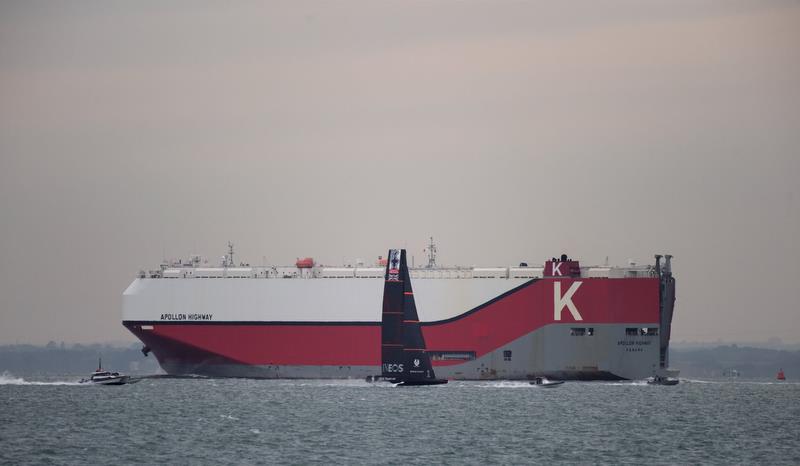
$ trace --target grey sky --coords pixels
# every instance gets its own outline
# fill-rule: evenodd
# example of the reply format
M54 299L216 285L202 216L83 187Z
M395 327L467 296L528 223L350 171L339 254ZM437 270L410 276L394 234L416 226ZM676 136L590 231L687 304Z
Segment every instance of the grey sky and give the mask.
M133 339L120 324L121 293L139 269L157 266L161 259L197 253L219 258L230 238L243 261L288 263L308 254L328 264L383 254L391 246L407 246L420 261L426 237L437 237L443 264L511 265L520 261L539 262L563 251L588 263L650 261L654 252L674 253L679 295L673 333L674 340L800 340L797 288L800 278L800 2L702 1L659 2L500 2L490 1L221 3L217 2L1 2L0 14L0 343L61 341L80 342Z

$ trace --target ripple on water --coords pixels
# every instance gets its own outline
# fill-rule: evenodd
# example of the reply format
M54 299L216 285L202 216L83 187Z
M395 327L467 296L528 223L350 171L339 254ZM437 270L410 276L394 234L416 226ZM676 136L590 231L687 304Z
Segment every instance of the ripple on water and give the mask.
M110 450L121 463L228 463L233 458L242 463L429 463L528 463L532 462L633 464L650 463L720 463L800 464L799 385L765 381L727 382L692 380L673 388L632 383L567 383L557 388L543 390L523 382L452 382L444 386L396 388L389 384L368 384L362 381L284 381L225 379L148 379L131 386L78 388L67 377L56 380L27 380L4 373L0 378L0 464L87 463L107 461Z

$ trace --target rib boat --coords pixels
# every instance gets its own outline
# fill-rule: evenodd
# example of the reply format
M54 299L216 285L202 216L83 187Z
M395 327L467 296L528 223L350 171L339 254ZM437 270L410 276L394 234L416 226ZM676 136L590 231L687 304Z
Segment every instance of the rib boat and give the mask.
M545 377L536 377L529 383L532 385L538 387L545 388L549 388L553 387L558 386L564 383L564 381L549 380Z

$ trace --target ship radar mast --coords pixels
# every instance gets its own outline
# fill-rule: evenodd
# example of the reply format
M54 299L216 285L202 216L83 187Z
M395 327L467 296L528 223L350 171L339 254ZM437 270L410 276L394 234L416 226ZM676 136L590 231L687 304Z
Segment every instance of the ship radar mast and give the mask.
M433 237L430 237L430 242L428 246L425 250L428 254L428 263L425 267L429 269L436 268L436 260L437 248L434 242Z
M227 264L225 264L229 267L233 267L234 265L234 247L233 243L229 241L228 244L228 251Z

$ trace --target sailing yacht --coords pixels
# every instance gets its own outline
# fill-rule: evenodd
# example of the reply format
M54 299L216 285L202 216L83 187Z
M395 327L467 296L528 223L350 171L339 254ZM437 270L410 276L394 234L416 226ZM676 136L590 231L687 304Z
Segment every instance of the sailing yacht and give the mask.
M421 329L408 269L405 249L390 249L386 266L381 325L381 342L382 372L381 376L369 376L367 381L385 380L400 386L413 386L447 384L447 380L436 378Z

